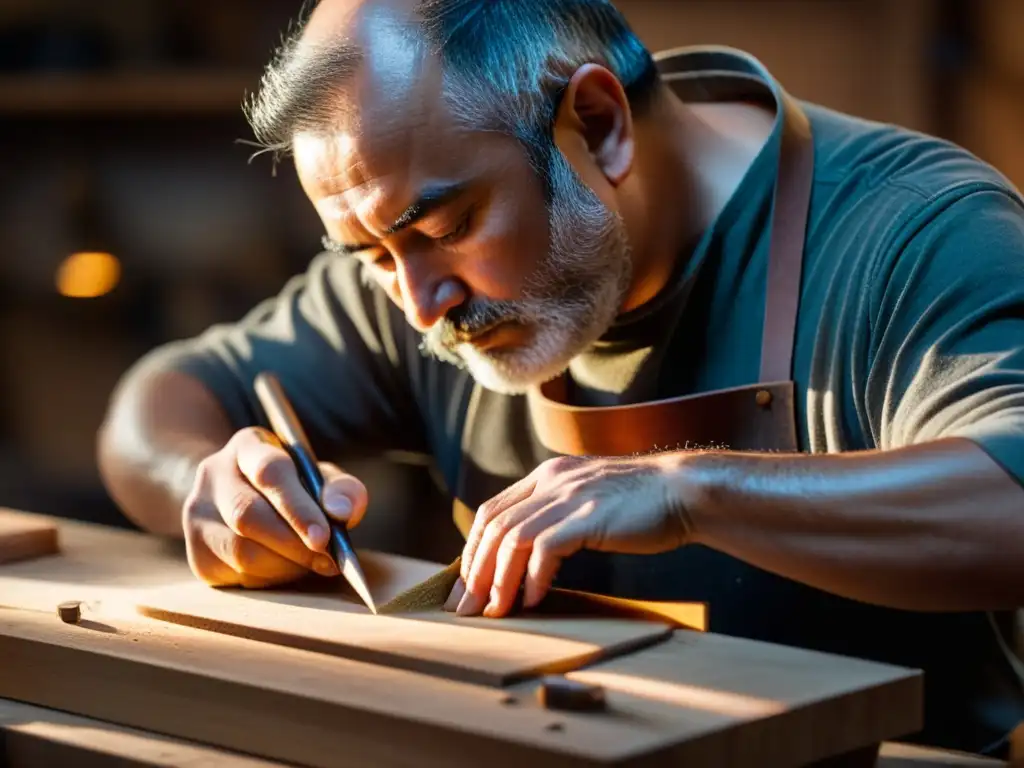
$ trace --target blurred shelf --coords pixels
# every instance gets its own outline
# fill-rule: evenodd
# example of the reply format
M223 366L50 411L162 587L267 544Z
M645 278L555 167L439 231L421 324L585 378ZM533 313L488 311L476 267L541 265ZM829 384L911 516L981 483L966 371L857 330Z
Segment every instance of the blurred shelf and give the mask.
M0 75L0 114L7 116L30 116L50 115L58 117L165 114L222 114L240 111L246 92L258 85L258 76L253 73L211 70L178 72Z

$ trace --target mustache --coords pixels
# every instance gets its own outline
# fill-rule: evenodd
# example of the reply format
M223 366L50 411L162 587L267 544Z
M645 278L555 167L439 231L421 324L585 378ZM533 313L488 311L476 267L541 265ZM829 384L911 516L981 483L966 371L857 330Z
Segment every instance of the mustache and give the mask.
M461 342L467 341L496 326L520 318L522 312L513 301L472 300L453 309L438 323L439 336Z

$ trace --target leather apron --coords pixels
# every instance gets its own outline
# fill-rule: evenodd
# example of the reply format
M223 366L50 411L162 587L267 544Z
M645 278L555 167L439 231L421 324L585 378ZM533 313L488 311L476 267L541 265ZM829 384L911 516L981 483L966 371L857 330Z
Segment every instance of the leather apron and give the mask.
M758 101L776 109L775 131L769 141L779 150L772 211L759 380L746 386L648 402L607 407L580 407L566 401L567 383L564 376L517 398L495 395L476 385L470 399L464 427L454 518L464 536L470 531L472 510L547 459L560 455L628 455L695 445L719 445L730 451L799 452L792 365L806 226L814 163L811 126L804 112L755 58L729 48L695 47L668 51L655 57L664 80L685 101ZM934 615L897 611L849 600L770 573L703 546L691 545L658 555L627 555L583 551L563 562L554 586L636 600L704 602L708 607L708 631L922 668L937 704L926 704L926 741L974 749L1006 735L1020 709L1019 692L1006 689L1004 663L983 614ZM946 642L978 654L960 669L949 670L949 655L937 648ZM977 714L990 697L1003 703L1004 713ZM973 709L974 723L963 722L963 714ZM933 660L942 677L927 669Z

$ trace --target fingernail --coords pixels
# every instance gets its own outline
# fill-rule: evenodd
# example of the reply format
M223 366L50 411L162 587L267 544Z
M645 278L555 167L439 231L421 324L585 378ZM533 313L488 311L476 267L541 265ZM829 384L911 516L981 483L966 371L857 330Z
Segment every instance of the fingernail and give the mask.
M457 615L462 616L468 616L478 614L483 606L483 600L470 592L466 592L459 603L456 610Z
M324 527L317 524L313 524L308 527L306 534L307 544L311 549L317 550L321 550L327 545L327 533Z
M495 618L497 615L499 600L499 595L496 587L492 587L490 592L489 601L483 611L483 616L490 618Z
M323 503L326 511L334 517L347 521L352 512L352 503L348 497L336 491L328 490L324 492Z
M539 601L539 588L531 583L527 583L524 587L522 604L524 609L533 608Z
M464 594L463 581L462 583L461 579L456 581L449 596L444 605L444 610L450 612L454 612L457 608Z
M338 569L331 559L325 556L319 556L314 559L313 566L314 570L321 576L330 577L338 574Z

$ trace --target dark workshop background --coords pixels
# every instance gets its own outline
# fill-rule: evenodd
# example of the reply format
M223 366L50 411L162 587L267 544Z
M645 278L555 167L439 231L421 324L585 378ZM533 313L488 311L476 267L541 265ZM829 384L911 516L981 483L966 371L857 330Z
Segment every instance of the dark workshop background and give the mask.
M115 381L137 357L163 341L195 334L214 322L234 319L304 267L317 250L321 230L287 163L274 178L267 157L248 162L252 149L235 141L250 137L239 106L300 3L296 0L0 0L0 431L0 505L126 525L99 482L94 455L95 434ZM1024 185L1024 1L1010 0L620 0L619 5L652 49L699 43L732 44L758 55L792 93L834 108L944 136L963 144ZM454 554L447 507L422 467L372 463L359 467L375 498L357 543L444 559Z

